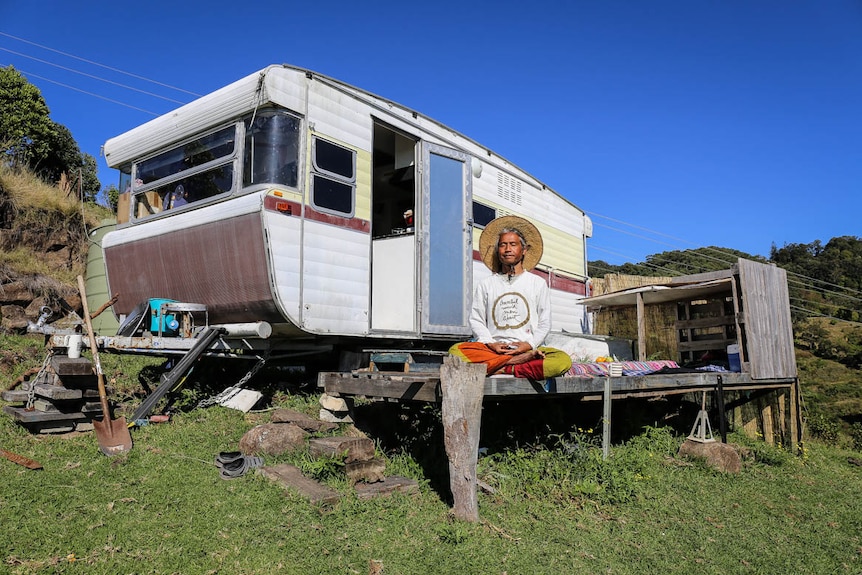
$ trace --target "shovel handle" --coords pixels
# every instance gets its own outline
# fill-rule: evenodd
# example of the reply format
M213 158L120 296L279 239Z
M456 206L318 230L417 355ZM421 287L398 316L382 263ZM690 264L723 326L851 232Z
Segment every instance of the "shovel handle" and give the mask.
M101 366L88 307L85 285L83 277L79 275L77 279L78 286L82 301L85 322L87 330L90 348L93 358L98 384L98 389L103 416L103 421L110 421L110 415L109 406L106 393L103 371Z

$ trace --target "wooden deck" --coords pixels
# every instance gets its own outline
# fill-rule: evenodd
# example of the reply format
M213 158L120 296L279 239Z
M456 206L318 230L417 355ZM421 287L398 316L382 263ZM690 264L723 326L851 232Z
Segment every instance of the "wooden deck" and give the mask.
M587 401L603 401L605 417L605 435L609 434L613 400L633 398L648 398L682 394L709 392L714 394L719 412L719 428L723 430L729 420L751 435L761 436L769 443L779 443L794 451L801 440L800 399L797 378L752 379L747 373L705 371L700 373L658 374L612 377L556 377L541 382L509 377L486 377L484 383L484 400L545 400L566 397ZM321 372L318 376L318 387L328 395L343 397L359 397L396 401L415 401L441 403L442 397L439 372L422 373L356 370L348 372Z
M748 374L731 372L705 372L661 375L606 377L558 377L539 382L517 378L489 377L485 380L484 393L485 399L530 398L549 397L561 395L574 395L586 400L600 400L604 398L605 388L609 384L612 398L652 397L665 395L717 390L720 384L725 391L761 390L784 389L792 387L796 383L796 378L753 380ZM371 371L353 371L349 372L324 372L319 374L318 385L329 395L437 402L441 400L439 374Z

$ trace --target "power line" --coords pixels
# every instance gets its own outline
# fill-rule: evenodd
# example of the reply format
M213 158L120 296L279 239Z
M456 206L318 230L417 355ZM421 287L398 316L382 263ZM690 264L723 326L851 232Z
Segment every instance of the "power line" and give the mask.
M788 275L806 279L809 283L788 278L788 283L798 285L827 295L849 299L855 301L862 301L862 299L843 293L818 287L812 284L817 283L830 286L844 291L862 295L860 291L849 288L786 270ZM694 245L692 242L627 222L619 219L588 211L591 215L608 220L642 231L688 244ZM725 264L732 263L723 258L733 255L719 249L708 247L696 248L698 258ZM672 247L679 251L696 252L690 248L686 248L653 239L653 238L602 224L595 225L655 243ZM719 254L724 257L720 258L710 256L708 252ZM595 246L590 246L590 248L614 253ZM630 256L614 254L624 258L630 258ZM681 264L691 268L693 266L686 264ZM705 265L701 270L709 269ZM645 263L633 265L645 265Z
M19 71L25 74L69 89L107 101L158 117L161 114L147 110L116 100L96 94L53 80L31 73L19 69Z
M103 78L64 66L18 52L6 48L0 47L0 50L22 57L27 58L45 64L52 66L90 78L94 79L123 88L178 104L185 104L185 102L163 96Z
M32 42L28 40L0 31L0 35L44 49L52 52L97 66L138 79L197 97L202 95L164 83L142 76L109 66L58 50Z
M862 323L850 320L843 319L832 316L825 314L820 313L797 306L791 304L790 308L803 313L818 317L832 320L851 324L856 325L862 326Z

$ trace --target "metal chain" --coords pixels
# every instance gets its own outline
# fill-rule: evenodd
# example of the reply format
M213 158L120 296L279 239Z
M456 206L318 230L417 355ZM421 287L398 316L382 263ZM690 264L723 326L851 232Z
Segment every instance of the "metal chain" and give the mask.
M220 393L200 401L197 406L199 408L205 408L220 403L229 399L240 392L243 387L259 370L263 368L270 356L271 351L267 350L262 357L258 357L258 361L255 364L235 385L228 387Z
M54 354L53 350L49 350L38 373L37 373L35 377L28 382L28 396L26 404L26 410L32 410L35 402L35 384L42 379L49 366L50 360Z

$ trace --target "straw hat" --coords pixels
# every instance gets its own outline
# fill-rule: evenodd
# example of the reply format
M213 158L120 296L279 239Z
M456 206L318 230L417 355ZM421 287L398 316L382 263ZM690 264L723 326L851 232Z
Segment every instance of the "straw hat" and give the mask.
M513 228L519 230L525 238L528 248L524 255L523 266L525 270L531 270L538 264L541 259L543 251L543 243L541 235L536 227L525 219L518 216L509 215L496 218L486 225L480 237L479 248L482 259L486 266L493 272L499 272L501 267L497 255L497 247L501 230L505 228Z

